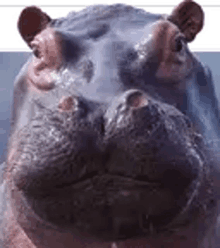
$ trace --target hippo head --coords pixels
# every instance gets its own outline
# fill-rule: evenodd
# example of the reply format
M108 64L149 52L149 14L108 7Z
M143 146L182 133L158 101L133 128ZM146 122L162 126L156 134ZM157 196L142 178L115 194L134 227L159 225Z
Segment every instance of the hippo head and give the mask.
M198 32L202 29L204 16L201 6L192 1L186 0L177 6L169 16L152 14L129 6L119 4L110 6L102 5L89 7L79 13L73 12L64 18L54 20L35 6L24 8L18 21L18 27L21 35L34 53L17 78L15 84L11 134L8 151L6 178L13 215L23 230L37 247L37 240L35 236L39 227L45 226L84 237L89 237L105 242L109 242L141 237L149 239L155 236L184 230L193 225L196 233L206 219L209 212L214 206L209 162L199 129L192 121L188 113L187 88L197 84L197 71L207 76L201 63L188 49L187 43L193 41Z

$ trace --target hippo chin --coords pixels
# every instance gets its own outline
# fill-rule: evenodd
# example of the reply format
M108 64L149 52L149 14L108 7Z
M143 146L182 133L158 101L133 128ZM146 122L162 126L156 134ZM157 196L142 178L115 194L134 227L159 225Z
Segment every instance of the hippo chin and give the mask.
M3 220L4 226L2 241L5 247L63 247L67 248L72 247L117 247L218 247L208 243L216 224L217 202L214 192L212 167L213 161L207 148L207 143L203 138L205 127L196 111L191 111L193 104L189 88L195 86L199 93L201 85L209 90L208 101L215 102L215 107L209 109L212 123L219 123L218 103L214 91L209 69L203 66L187 47L187 43L192 41L203 26L204 13L199 5L192 1L186 0L179 4L169 16L151 14L127 5L108 5L91 6L80 12L72 12L66 18L52 19L35 6L25 8L19 17L18 28L21 35L33 51L33 55L24 67L16 80L14 88L14 100L4 184L7 206Z

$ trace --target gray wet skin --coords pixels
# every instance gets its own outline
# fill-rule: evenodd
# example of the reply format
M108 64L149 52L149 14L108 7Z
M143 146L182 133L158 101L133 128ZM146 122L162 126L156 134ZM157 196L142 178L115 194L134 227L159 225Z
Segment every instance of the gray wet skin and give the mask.
M4 184L7 203L2 240L4 247L108 247L116 241L118 247L216 247L210 238L216 223L216 210L217 206L212 181L212 162L202 136L205 128L197 113L189 110L193 103L188 94L190 87L195 86L210 105L210 116L212 123L219 123L218 106L209 69L203 66L187 47L187 43L192 41L203 26L204 13L199 5L191 1L184 1L176 7L169 16L151 14L127 5L91 6L80 12L72 12L65 18L53 20L37 7L28 7L22 12L18 21L18 27L21 35L33 51L33 55L21 71L15 82L11 134L8 147L7 165Z

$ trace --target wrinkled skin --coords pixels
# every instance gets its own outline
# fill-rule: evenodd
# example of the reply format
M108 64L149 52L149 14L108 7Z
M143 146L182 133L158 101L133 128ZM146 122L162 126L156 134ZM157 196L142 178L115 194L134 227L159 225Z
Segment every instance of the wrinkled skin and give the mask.
M21 35L33 51L33 55L21 71L15 83L11 134L8 147L7 165L4 182L2 189L5 200L2 236L2 246L7 247L52 247L56 248L107 247L148 247L153 248L166 247L217 247L215 237L217 214L217 201L213 184L213 160L203 136L206 132L198 112L192 111L193 101L189 96L190 88L195 87L201 96L200 101L206 96L206 103L209 108L210 120L216 128L219 122L219 110L209 69L203 66L187 47L187 43L192 41L203 26L204 13L199 5L191 1L184 1L174 9L170 16L150 14L127 5L99 6L92 6L78 13L72 13L66 18L53 20L37 7L28 7L22 12L18 21L18 27Z

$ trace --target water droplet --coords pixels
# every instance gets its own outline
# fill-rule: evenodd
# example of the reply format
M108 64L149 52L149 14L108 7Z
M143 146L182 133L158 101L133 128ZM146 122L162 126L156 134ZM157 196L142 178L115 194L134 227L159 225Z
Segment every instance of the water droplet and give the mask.
M111 248L117 248L117 247L116 243L112 243L112 244Z

